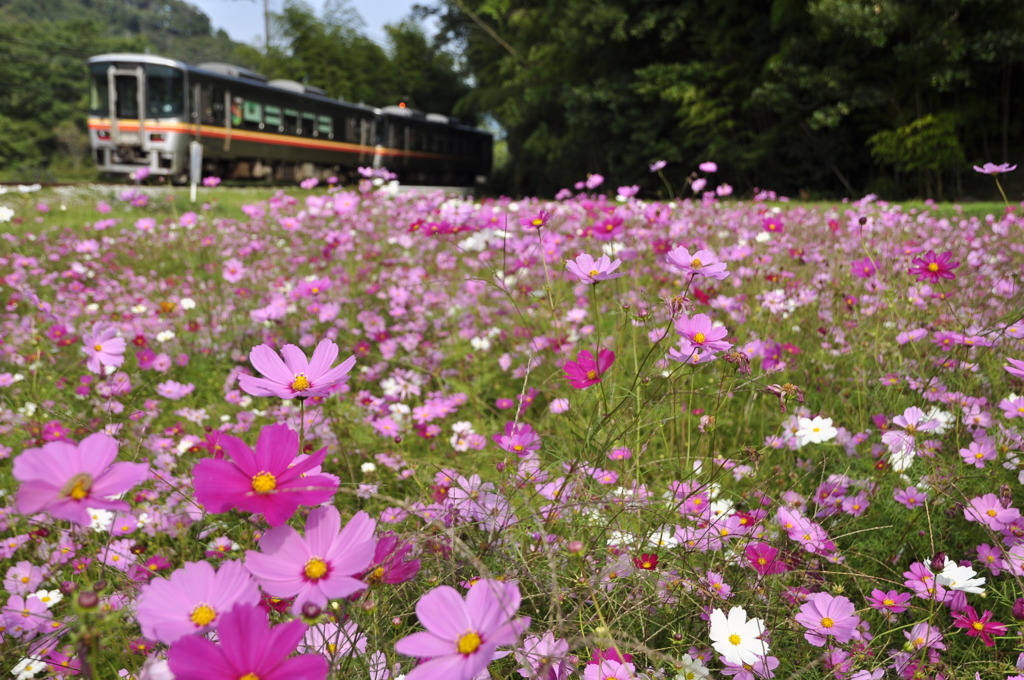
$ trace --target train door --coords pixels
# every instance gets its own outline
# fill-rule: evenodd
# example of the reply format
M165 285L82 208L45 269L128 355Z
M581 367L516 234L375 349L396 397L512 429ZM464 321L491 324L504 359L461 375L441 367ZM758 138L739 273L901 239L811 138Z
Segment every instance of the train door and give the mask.
M141 146L144 138L145 85L145 71L141 65L134 68L119 68L112 64L107 70L108 92L108 109L111 119L111 142L118 146ZM133 122L126 125L121 122L125 120Z

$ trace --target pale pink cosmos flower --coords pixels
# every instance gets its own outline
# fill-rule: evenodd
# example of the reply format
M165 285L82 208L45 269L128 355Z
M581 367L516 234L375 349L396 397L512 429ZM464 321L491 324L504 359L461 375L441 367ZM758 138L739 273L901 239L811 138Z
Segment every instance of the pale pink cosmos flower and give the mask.
M990 175L998 175L1014 171L1017 167L1017 164L1011 165L1008 163L996 164L988 162L981 166L974 165L973 168L978 173Z
M595 284L600 281L609 280L621 277L625 273L612 273L620 266L621 261L617 259L613 261L606 255L601 255L596 261L590 254L582 253L574 260L567 260L566 265L567 270L578 278L582 283L590 285Z
M216 572L209 562L188 562L181 568L176 570L167 578L157 578L142 587L136 607L138 621L146 638L170 644L185 636L195 633L204 633L217 628L222 616L239 603L255 605L261 600L257 584L239 561L225 561Z
M840 643L848 642L853 636L861 619L855 614L856 608L850 600L843 596L834 596L825 592L821 592L808 595L808 600L800 607L800 611L795 617L796 621L808 629L804 636L808 643L817 647L823 647L829 637Z
M242 390L253 396L274 396L285 399L327 396L334 392L347 377L356 362L354 354L335 367L331 367L339 353L338 347L332 340L324 339L315 347L312 358L308 360L300 348L289 343L281 348L281 356L268 345L262 344L253 348L250 353L251 364L266 378L243 375L239 377L239 384Z
M84 349L89 358L86 365L88 370L93 373L102 375L109 366L110 371L124 363L124 354L126 347L125 339L117 336L118 331L114 326L96 322L93 326L92 333L83 337Z
M522 600L517 584L482 578L471 587L465 599L452 587L440 586L424 594L416 604L416 614L425 631L414 633L399 640L394 647L398 653L425 660L406 675L406 680L474 680L496 656L498 646L513 645L530 625L530 617L515 617Z
M1003 366L1005 371L1018 378L1024 379L1024 360L1020 360L1009 358L1007 358L1008 365Z
M27 449L13 461L13 477L21 483L16 496L16 508L25 516L47 511L54 518L65 519L84 526L91 524L89 509L129 510L128 502L113 499L146 480L148 472L147 464L126 462L114 463L118 452L118 442L106 433L96 433L85 438L77 445L68 441L50 442L40 448Z
M691 255L688 249L682 246L677 246L666 255L666 262L671 266L690 276L698 275L717 280L722 280L728 277L726 264L720 261L714 253L705 249L699 250Z
M290 526L281 526L267 532L259 542L260 552L246 551L245 565L269 595L284 598L295 598L292 613L298 615L305 604L309 603L322 608L331 600L343 598L365 589L367 584L355 577L366 571L372 562L377 544L373 534L377 523L361 510L342 529L340 513L334 506L312 509L307 520L305 538Z

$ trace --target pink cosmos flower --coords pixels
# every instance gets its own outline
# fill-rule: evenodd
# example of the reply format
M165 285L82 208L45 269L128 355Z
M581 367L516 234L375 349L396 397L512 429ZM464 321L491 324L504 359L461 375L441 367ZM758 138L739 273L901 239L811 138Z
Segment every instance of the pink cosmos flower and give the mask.
M234 509L263 514L270 526L280 526L291 517L300 505L316 506L330 500L338 488L339 481L332 476L312 473L313 469L322 463L326 455L326 448L297 461L299 445L298 433L283 425L277 424L263 427L253 451L241 439L228 435L221 435L216 443L224 449L226 459L203 459L193 469L196 500L210 513L224 513Z
M355 364L355 356L350 356L337 367L331 368L340 351L332 340L324 339L316 346L311 360L307 360L305 354L297 346L289 344L282 347L281 356L266 344L255 346L250 353L251 364L265 377L261 378L245 375L239 376L239 384L242 390L253 396L275 396L283 399L328 396L343 382Z
M92 333L83 337L84 351L89 357L86 366L90 372L101 375L105 372L106 367L116 368L124 364L124 354L126 347L125 339L117 336L117 328L111 325L105 325L101 322L96 322L93 326Z
M985 524L994 531L1002 531L1006 526L1015 522L1020 516L1019 510L1012 507L1004 508L995 494L988 493L971 499L968 507L964 508L964 516L966 520L979 522Z
M706 314L695 314L692 318L684 314L675 324L675 328L681 337L676 346L672 347L668 353L669 358L681 362L694 364L703 363L713 360L718 352L730 349L733 344L724 340L728 332L724 326L713 326L711 319Z
M197 635L183 637L173 644L167 652L169 666L176 680L325 680L328 670L328 661L320 654L304 654L288 659L306 633L306 625L299 619L270 628L267 611L258 606L239 604L224 615L218 630L218 644Z
M932 283L937 283L942 279L952 280L956 278L952 270L959 267L960 261L952 262L952 251L945 251L940 256L930 249L923 257L916 257L911 261L915 266L908 269L908 273L917 276L918 281L926 280Z
M474 680L495 657L498 646L514 644L530 624L530 617L514 618L520 606L521 596L516 584L482 578L471 587L465 599L452 587L440 586L429 591L421 597L416 606L417 617L427 630L406 636L396 643L395 648L400 654L429 660L423 662L406 675L406 680Z
M575 389L584 389L601 382L603 374L611 367L615 359L615 354L609 349L600 349L596 361L591 352L584 350L577 355L576 361L566 361L562 368L565 372L565 377Z
M964 629L969 637L980 637L986 646L991 647L995 644L991 635L1004 635L1007 631L1007 625L991 620L994 612L986 610L980 617L974 608L968 605L961 614L954 618L954 626Z
M259 582L265 592L275 597L295 599L291 612L298 615L305 604L310 603L322 608L332 599L340 599L365 589L367 585L356 577L369 567L373 558L376 544L373 534L377 523L361 510L342 529L340 513L334 506L312 509L307 520L304 538L291 526L280 526L269 531L259 540L260 552L246 551L245 566Z
M688 275L692 276L699 275L718 280L722 280L728 277L726 264L719 261L716 255L708 250L699 250L692 254L682 245L670 251L666 256L666 262L670 265Z
M612 260L606 255L602 255L596 260L589 254L584 253L577 256L575 260L567 260L566 265L567 270L578 278L582 283L590 285L602 281L614 279L624 276L624 272L612 273L621 265L621 260Z
M876 609L894 614L903 612L907 610L907 604L912 598L911 593L901 593L894 590L882 591L879 589L873 589L870 596L867 600L869 605Z
M855 614L856 608L850 600L843 596L834 596L823 591L809 596L807 601L800 607L800 611L795 617L796 621L808 629L804 636L808 643L817 647L823 647L829 637L840 643L848 642L853 636L861 619Z
M187 635L206 632L217 628L226 613L237 604L258 605L261 596L258 587L241 563L237 561L225 561L216 572L210 562L188 562L165 578L157 578L142 588L137 604L137 617L146 638L170 644Z
M1007 173L1013 171L1018 167L1015 163L1012 167L1009 163L1005 163L997 165L988 161L982 166L973 165L973 169L978 173L990 175L997 175Z
M1018 378L1024 379L1024 360L1020 360L1009 358L1007 358L1008 364L1004 366L1004 370L1005 370L1012 375Z
M24 516L46 511L53 517L88 526L91 521L88 509L129 510L127 502L110 498L118 496L146 480L148 468L146 464L124 462L112 464L118 454L118 442L106 433L96 433L85 438L77 445L68 441L49 442L41 448L27 449L13 461L13 477L21 483L17 493L16 507Z

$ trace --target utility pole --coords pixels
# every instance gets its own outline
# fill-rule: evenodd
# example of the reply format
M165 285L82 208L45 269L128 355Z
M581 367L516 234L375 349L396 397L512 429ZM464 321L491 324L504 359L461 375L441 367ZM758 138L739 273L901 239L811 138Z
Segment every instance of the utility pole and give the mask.
M269 57L270 49L270 0L263 0L264 9L265 47L265 54Z

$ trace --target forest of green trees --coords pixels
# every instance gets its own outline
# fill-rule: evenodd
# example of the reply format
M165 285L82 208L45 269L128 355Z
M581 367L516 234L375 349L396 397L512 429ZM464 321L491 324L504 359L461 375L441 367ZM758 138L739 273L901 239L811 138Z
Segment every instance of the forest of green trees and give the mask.
M424 3L410 20L388 28L388 45L381 47L361 34L359 16L346 0L331 0L320 15L298 0L286 0L274 17L270 47L239 45L211 32L209 19L182 0L0 0L0 174L66 167L84 139L84 58L111 49L145 50L194 62L209 59L233 61L270 75L305 81L346 99L380 105L404 99L416 107L495 126L507 148L507 162L494 172L498 191L549 194L593 172L657 191L646 165L667 159L669 176L679 183L702 160L716 160L721 176L743 192L759 187L811 197L877 193L889 199L923 195L938 198L988 197L992 186L970 170L971 164L1024 159L1024 4L1018 0L773 0L436 0ZM431 16L440 33L428 36L416 20ZM49 21L39 21L39 5L53 5Z

